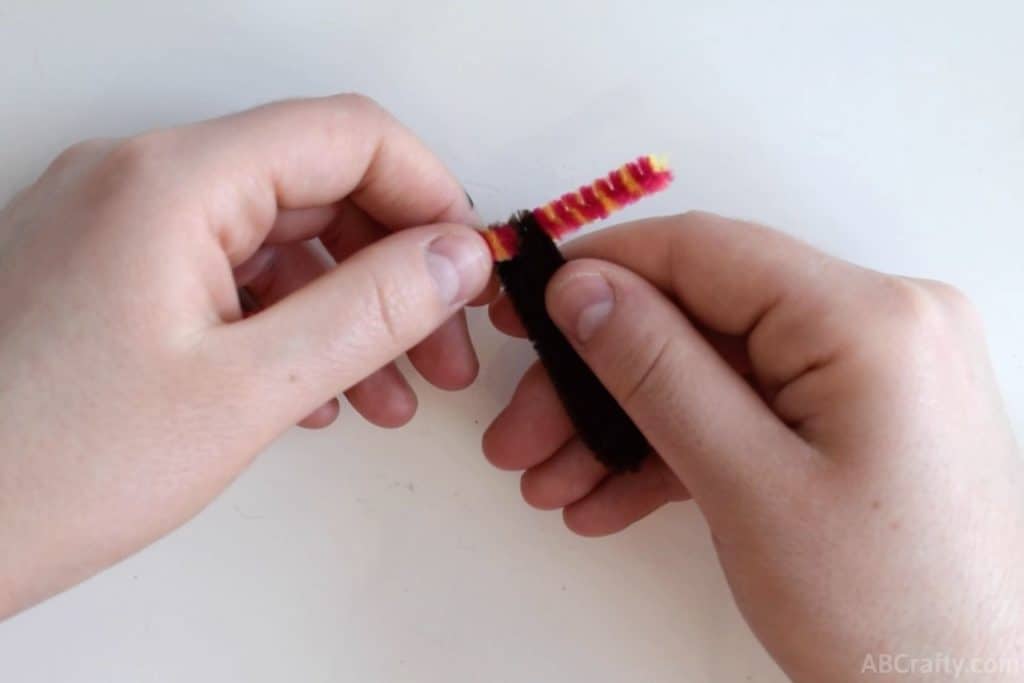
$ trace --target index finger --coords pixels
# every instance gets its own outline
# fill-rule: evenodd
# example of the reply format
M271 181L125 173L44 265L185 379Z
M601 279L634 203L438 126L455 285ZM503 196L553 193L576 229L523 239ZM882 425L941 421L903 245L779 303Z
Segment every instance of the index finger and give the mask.
M174 142L177 151L188 155L204 193L210 200L207 205L230 214L209 221L234 266L253 253L270 231L279 210L321 207L348 198L379 224L396 229L442 222L473 224L478 221L459 182L421 141L372 100L360 95L347 94L323 98L279 102L184 128Z
M821 277L845 264L784 233L759 225L703 212L690 212L685 214L641 220L594 233L566 245L564 250L568 258L594 258L611 262L629 269L678 299L686 310L710 328L723 334L742 335L749 333L771 308L793 293L809 294L823 290Z
M776 387L829 357L857 327L885 294L884 276L827 255L788 235L763 226L694 211L683 215L643 220L594 233L566 245L565 252L569 258L594 258L618 264L636 273L672 297L696 322L718 333L748 338L747 349L755 374L767 387Z

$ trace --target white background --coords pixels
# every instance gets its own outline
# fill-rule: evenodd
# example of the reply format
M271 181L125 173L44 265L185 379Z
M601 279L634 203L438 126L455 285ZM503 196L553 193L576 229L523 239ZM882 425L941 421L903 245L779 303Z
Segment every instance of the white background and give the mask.
M953 281L973 297L986 319L995 363L1018 431L1024 418L1024 326L1021 321L1024 181L1024 10L1019 2L887 1L845 2L635 1L544 2L288 1L5 0L0 6L0 199L32 180L59 149L84 136L115 135L210 116L286 96L356 90L371 94L421 134L458 173L488 220L542 201L642 152L666 153L679 173L671 191L628 212L629 217L702 208L776 224L837 254L874 267ZM519 501L517 477L490 469L479 452L479 438L532 356L526 344L500 339L479 315L473 321L483 364L480 382L462 395L422 389L421 412L409 428L391 433L363 425L349 413L325 433L290 433L266 453L220 500L187 526L124 564L0 626L0 678L4 681L783 681L730 603L702 522L692 507L676 506L609 540L581 540L563 530L558 515L535 512Z

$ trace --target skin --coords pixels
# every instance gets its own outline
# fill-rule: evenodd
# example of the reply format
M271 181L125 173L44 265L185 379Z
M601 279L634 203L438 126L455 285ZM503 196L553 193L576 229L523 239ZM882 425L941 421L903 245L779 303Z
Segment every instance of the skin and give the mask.
M412 417L417 400L391 361L406 351L417 370L436 386L455 390L470 383L478 370L460 308L493 295L489 253L471 226L479 223L458 183L418 141L374 103L357 95L274 104L222 119L122 140L90 141L69 150L0 214L0 545L18 551L0 553L0 617L10 615L109 566L177 527L201 510L272 440L295 423L320 428L335 419L341 392L368 421L397 427ZM543 509L563 509L568 527L583 535L613 534L668 502L692 497L706 517L736 601L757 635L795 681L855 680L866 652L986 657L1019 655L1022 643L1024 518L1021 463L990 370L977 318L962 297L947 286L879 274L827 257L774 231L708 215L686 214L609 230L570 245L573 260L551 282L548 303L552 316L658 450L638 474L608 476L579 442L543 373L534 367L485 435L485 453L499 467L522 470L525 500ZM499 299L491 313L499 329L522 334L508 303ZM237 288L243 287L258 309L245 316Z
M324 427L337 416L341 391L369 421L389 428L407 422L417 407L415 396L391 360L406 352L419 373L438 387L455 390L472 382L478 368L460 308L488 287L491 269L489 251L472 226L478 222L459 183L417 139L369 99L351 95L281 103L221 119L127 139L83 142L62 154L34 185L22 192L0 215L0 545L18 552L0 552L0 617L14 613L111 565L189 520L225 488L266 445L291 426ZM245 285L262 310L243 319L237 287Z
M873 671L861 672L867 653L905 653L914 657L1024 658L1024 471L989 364L978 317L964 297L948 285L881 274L829 257L776 231L707 214L695 213L640 222L594 234L568 247L574 260L557 273L547 291L547 306L555 321L657 450L638 473L609 475L575 436L549 381L538 367L531 368L483 438L486 456L498 467L524 471L521 483L524 500L541 509L561 509L568 528L587 537L615 533L669 502L693 498L707 520L720 560L737 603L754 632L795 682L869 680ZM492 305L492 319L501 330L521 337L522 329L506 299ZM963 680L1020 680L1024 670L1008 676L961 676Z

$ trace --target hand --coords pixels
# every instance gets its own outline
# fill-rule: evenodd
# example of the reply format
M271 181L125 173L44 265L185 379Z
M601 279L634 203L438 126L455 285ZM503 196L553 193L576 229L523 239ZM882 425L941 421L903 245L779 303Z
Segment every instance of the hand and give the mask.
M527 502L544 509L563 508L566 525L585 536L619 531L669 501L693 497L707 521L734 597L753 630L795 681L848 681L873 672L867 655L905 654L911 657L1020 657L1024 638L1024 473L986 355L980 323L965 298L944 284L880 274L831 258L772 230L709 215L689 214L605 230L568 246L573 258L549 284L547 302L552 317L657 450L639 472L609 476L579 441L542 369L533 366L484 437L486 455L498 467L523 470L522 493ZM511 335L523 334L508 301L500 300L492 308L492 321Z
M273 439L296 422L320 427L334 420L341 390L362 415L381 426L398 426L410 418L417 404L409 386L390 361L405 351L423 376L441 388L460 388L473 380L477 366L460 309L489 282L490 258L484 241L467 225L477 220L460 185L416 139L373 103L357 95L276 104L222 119L128 139L86 142L68 150L0 215L0 573L0 618L91 575L172 530L202 509ZM237 288L245 284L263 310L243 319Z

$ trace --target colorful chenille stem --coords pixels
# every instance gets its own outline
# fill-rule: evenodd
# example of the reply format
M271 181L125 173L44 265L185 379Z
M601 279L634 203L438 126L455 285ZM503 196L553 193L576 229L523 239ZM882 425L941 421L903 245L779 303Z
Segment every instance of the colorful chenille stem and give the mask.
M623 165L603 178L535 209L531 213L545 233L556 241L563 238L584 225L607 217L612 213L646 196L656 193L669 185L673 178L672 172L656 157L649 155ZM502 262L515 257L519 250L519 238L515 227L509 223L488 228L484 233L496 262Z

